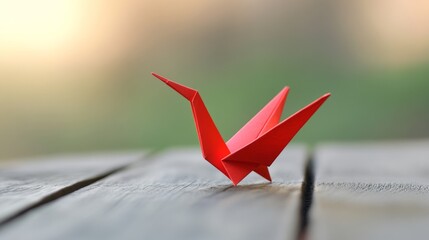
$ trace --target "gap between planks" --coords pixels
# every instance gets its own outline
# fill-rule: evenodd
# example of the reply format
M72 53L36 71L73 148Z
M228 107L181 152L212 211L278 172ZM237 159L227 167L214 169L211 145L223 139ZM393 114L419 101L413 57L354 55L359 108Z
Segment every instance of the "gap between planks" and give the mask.
M315 179L314 172L314 152L309 150L307 157L308 157L304 167L304 180L302 186L301 192L301 196L299 222L297 233L297 240L307 240L307 231L309 223L310 217L309 219L309 214L312 204L313 200L314 186Z

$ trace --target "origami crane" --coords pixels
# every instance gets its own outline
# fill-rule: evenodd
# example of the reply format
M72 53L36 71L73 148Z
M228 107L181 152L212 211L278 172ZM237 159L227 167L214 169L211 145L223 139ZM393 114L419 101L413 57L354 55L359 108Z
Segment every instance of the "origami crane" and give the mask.
M281 122L280 119L287 95L289 91L289 87L284 88L261 110L226 143L223 139L211 117L198 91L172 81L155 73L151 74L165 83L185 98L190 102L203 156L208 161L228 178L236 185L251 172L253 171L261 176L271 182L271 178L268 168L302 127L326 100L331 94L327 93Z

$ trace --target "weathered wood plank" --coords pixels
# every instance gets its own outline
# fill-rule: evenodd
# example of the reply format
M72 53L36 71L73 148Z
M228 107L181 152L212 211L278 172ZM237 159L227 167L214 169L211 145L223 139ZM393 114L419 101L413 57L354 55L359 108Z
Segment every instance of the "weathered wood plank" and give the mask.
M429 142L416 142L396 143L327 145L319 148L316 152L315 163L315 189L310 221L310 239L396 239L426 239L429 234L429 176Z
M300 201L300 191L303 179L305 152L304 147L292 146L286 150L272 167L273 184L269 184L257 175L250 176L237 187L232 186L229 180L202 159L200 151L195 149L189 150L171 150L153 159L150 164L142 164L104 179L27 215L0 232L0 238L9 239L102 239L283 239L294 239L297 229Z
M74 155L64 156L54 156L24 161L20 161L18 164L6 166L0 168L0 222L6 221L16 214L54 194L65 188L86 180L92 178L96 177L124 166L143 157L144 153L108 154L97 154L81 156Z

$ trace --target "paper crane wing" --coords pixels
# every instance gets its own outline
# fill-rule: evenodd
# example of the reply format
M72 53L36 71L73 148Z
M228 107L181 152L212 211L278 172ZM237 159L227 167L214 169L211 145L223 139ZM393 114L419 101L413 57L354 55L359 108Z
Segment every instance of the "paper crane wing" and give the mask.
M325 94L325 95L316 100L294 114L249 144L238 151L227 156L223 161L228 161L252 163L261 164L269 167L289 142L310 118L326 100L331 94Z
M239 150L260 136L279 123L289 89L290 88L286 87L278 94L263 108L245 125L226 143L231 153L233 153ZM228 168L238 168L243 170L241 175L247 176L252 170L254 171L269 181L271 181L271 177L268 170L267 166L251 164L250 166L246 167L241 164L237 163L233 164L229 163L224 164Z
M277 95L263 108L245 125L226 143L231 152L233 153L245 146L273 127L279 123L282 112L289 89L290 88L286 87Z
M249 143L248 145L226 157L222 160L230 177L234 184L240 182L248 173L246 168L240 168L243 162L247 164L252 163L260 168L270 166L290 141L302 127L330 95L326 94L304 108L294 114L268 131L260 137Z

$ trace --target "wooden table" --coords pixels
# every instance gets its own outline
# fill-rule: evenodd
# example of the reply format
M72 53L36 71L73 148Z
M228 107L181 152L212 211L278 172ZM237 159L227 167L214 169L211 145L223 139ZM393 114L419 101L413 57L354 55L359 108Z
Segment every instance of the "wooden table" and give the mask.
M21 161L15 165L0 167L0 239L284 239L426 239L429 233L429 185L429 140L397 143L329 144L319 146L312 152L302 145L290 145L270 168L274 182L268 183L255 174L251 174L237 187L203 159L198 148L172 149L157 153L137 152L59 156Z

